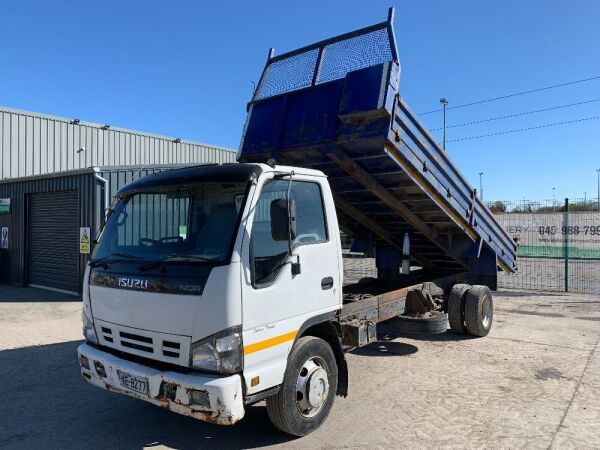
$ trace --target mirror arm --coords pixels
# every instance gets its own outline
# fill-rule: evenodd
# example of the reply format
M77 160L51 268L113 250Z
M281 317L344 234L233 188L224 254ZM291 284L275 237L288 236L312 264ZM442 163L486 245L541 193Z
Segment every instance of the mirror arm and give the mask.
M292 232L292 228L291 205L291 191L292 181L294 174L293 169L290 174L289 183L288 181L287 199L288 221L288 251L290 256L292 256L292 238L291 240Z
M291 204L291 192L292 180L294 175L294 171L292 169L290 176L288 185L287 198L288 222L288 246L289 256L293 256L292 251L292 227ZM295 256L297 257L296 262L291 262L291 270L292 276L300 275L301 269L299 254Z
M296 261L291 263L291 270L292 276L295 276L300 274L301 272L301 267L299 255L296 255L297 258Z

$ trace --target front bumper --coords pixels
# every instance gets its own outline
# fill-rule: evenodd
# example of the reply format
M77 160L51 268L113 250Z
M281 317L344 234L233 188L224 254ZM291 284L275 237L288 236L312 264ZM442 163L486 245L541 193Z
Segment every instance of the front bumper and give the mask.
M154 404L169 410L205 421L223 425L231 425L243 418L244 414L243 397L241 378L238 374L227 376L212 376L204 374L184 374L175 372L158 370L123 359L84 343L78 347L79 361L82 375L85 381L103 389L128 395ZM121 385L116 371L121 371L136 377L146 378L148 382L147 394L138 392ZM196 403L191 401L191 390L201 392L195 393ZM85 368L82 363L83 357L87 358L89 368Z

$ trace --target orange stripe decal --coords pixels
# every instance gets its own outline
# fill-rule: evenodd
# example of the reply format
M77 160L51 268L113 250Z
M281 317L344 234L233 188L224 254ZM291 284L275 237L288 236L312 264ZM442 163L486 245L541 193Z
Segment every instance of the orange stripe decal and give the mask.
M255 343L244 346L244 355L248 355L289 341L295 339L297 331L287 333Z

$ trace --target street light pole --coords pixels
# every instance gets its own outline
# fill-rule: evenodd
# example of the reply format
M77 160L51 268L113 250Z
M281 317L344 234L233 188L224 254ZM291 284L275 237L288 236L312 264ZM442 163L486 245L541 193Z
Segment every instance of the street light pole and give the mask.
M443 106L443 146L444 152L446 149L446 105L448 104L448 100L446 98L442 98L441 97L440 102Z
M479 175L479 179L480 197L481 201L483 202L484 197L483 196L482 177L482 176L484 173L485 172L480 172Z

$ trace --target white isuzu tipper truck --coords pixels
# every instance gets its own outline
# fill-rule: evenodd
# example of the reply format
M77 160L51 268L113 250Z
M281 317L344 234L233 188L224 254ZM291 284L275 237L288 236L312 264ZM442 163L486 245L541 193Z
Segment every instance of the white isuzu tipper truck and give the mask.
M276 57L271 53L249 109L237 163L188 167L152 175L131 183L119 192L89 262L83 286L83 330L86 341L77 350L84 380L103 389L135 397L185 415L228 426L242 419L248 406L265 399L269 416L278 429L297 436L309 434L326 420L336 395L347 396L349 388L345 351L377 341L376 324L388 320L405 332L446 332L449 320L452 331L484 337L491 328L493 316L492 296L498 270L514 271L516 247L455 166L398 96L399 68L389 14L388 21ZM354 237L355 250L376 254L377 277L345 285L340 230ZM371 43L366 58L358 59L363 43ZM355 52L352 58L339 58L340 52Z

